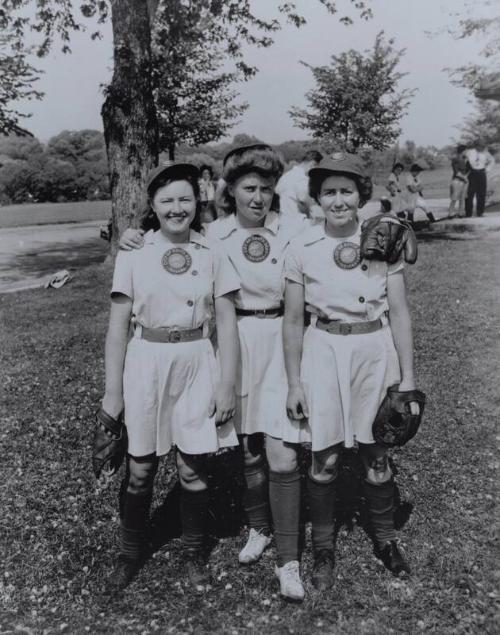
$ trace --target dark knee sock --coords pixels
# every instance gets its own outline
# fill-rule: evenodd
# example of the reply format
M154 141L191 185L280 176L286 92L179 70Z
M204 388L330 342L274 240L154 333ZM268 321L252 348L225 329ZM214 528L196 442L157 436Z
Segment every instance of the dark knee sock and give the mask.
M196 491L191 491L181 487L181 500L180 504L181 512L182 534L182 540L185 547L189 550L198 551L204 547L207 530L208 507L209 497L208 489Z
M278 554L278 566L282 566L288 562L298 559L298 551L301 490L301 478L300 473L298 469L289 472L269 472L269 495L274 527L274 533Z
M136 494L125 491L121 496L121 515L120 538L120 555L130 559L136 560L141 558L146 548L147 542L147 530L152 494L152 489L140 494Z
M243 496L243 503L248 521L250 527L265 534L270 534L270 518L269 505L268 482L264 459L256 464L244 467L244 474L246 485L246 489Z
M336 497L337 477L326 483L316 481L308 473L308 495L309 499L310 515L312 526L312 537L313 547L315 551L323 549L333 550Z
M374 536L378 547L381 548L388 542L396 539L396 533L394 525L393 509L394 507L394 481L392 477L390 480L376 485L366 480L363 483L364 494L367 502L370 518L374 532Z

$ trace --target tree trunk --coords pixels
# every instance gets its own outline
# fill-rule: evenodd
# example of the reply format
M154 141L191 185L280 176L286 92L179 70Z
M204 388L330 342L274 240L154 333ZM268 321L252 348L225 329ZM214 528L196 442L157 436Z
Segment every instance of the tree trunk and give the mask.
M132 0L111 0L114 55L114 69L112 81L106 92L106 98L101 111L109 166L113 227L113 250L119 237L126 227L137 227L142 212L146 206L145 182L148 171L158 163L158 126L151 79L151 40L150 19L147 2Z
M174 161L175 159L175 144L170 144L168 148L169 158L169 160Z

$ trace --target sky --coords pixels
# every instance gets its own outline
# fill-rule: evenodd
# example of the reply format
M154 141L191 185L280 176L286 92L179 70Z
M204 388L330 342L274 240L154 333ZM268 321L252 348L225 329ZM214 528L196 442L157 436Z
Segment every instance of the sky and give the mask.
M249 108L231 134L242 133L251 134L270 143L279 143L289 139L306 139L308 133L295 127L287 111L292 106L305 107L305 93L314 86L311 71L300 64L301 60L313 65L328 65L331 56L351 48L363 51L373 46L377 32L383 30L387 36L395 38L395 47L407 49L398 70L407 74L401 82L401 88L418 88L407 114L401 122L402 131L401 140L412 139L419 145L443 146L456 140L460 134L456 128L475 108L466 90L452 86L444 68L459 66L478 59L482 41L476 39L454 40L445 32L447 27L457 23L456 11L465 16L464 0L370 0L374 18L367 21L356 19L352 26L344 26L316 0L297 0L298 9L307 20L307 25L299 29L287 24L274 36L275 44L269 49L247 49L245 60L261 69L256 77L239 87L241 99L249 103ZM19 104L21 110L33 116L23 123L41 140L45 141L62 131L89 128L102 130L100 108L103 100L102 87L112 76L112 42L110 23L102 27L102 40L91 41L89 33L76 33L72 40L72 53L65 55L56 48L43 60L36 60L36 65L45 71L36 88L46 93L42 101ZM252 9L258 14L268 18L279 2L267 0L252 0ZM339 15L348 14L355 17L356 13L349 0L338 0Z

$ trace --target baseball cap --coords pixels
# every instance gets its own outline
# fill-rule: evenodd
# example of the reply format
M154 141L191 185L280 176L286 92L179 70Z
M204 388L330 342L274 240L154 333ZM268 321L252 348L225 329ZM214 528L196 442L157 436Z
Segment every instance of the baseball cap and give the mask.
M148 175L146 183L147 189L149 191L154 182L161 176L167 175L173 177L190 176L196 180L199 176L199 170L194 164L183 162L173 162L169 161L163 163L150 171Z
M316 166L310 169L308 173L310 177L317 177L323 175L334 173L340 173L348 175L352 175L362 177L366 177L366 171L361 160L355 155L344 152L336 152L325 158Z

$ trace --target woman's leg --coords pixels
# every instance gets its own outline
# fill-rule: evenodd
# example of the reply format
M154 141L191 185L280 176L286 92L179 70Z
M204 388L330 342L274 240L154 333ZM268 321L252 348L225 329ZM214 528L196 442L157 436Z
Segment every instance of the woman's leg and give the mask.
M206 567L204 550L207 532L207 525L209 496L203 455L190 455L177 450L176 457L178 471L181 488L181 511L182 537L187 563L189 580L193 586L205 585L210 583L210 575Z
M158 460L156 455L152 454L144 457L127 456L126 474L120 489L120 515L121 519L120 532L120 551L117 564L110 580L110 592L122 591L131 581L141 566L147 553L148 535L147 537L149 515L154 479L157 470Z
M314 452L310 471L308 475L308 489L310 513L312 526L312 538L314 555L313 578L313 584L317 589L322 590L330 587L333 583L334 553L334 531L338 470L340 451L340 443L318 452Z
M387 568L397 575L404 571L409 572L410 568L399 548L394 523L394 496L395 488L392 473L388 461L387 449L377 444L360 444L360 453L365 468L366 476L364 483L364 492L374 533L377 554L382 560Z
M302 600L305 593L300 577L298 560L301 489L301 478L297 460L297 447L269 436L266 439L266 453L269 466L269 495L274 527L274 533L278 554L278 566L275 571L280 580L281 594L288 599Z
M259 560L264 550L271 543L270 531L269 489L266 464L263 447L263 435L259 434L241 436L241 440L244 457L244 474L246 487L243 497L243 504L247 517L250 529L249 538L246 545L239 554L239 562L243 564L249 564Z

